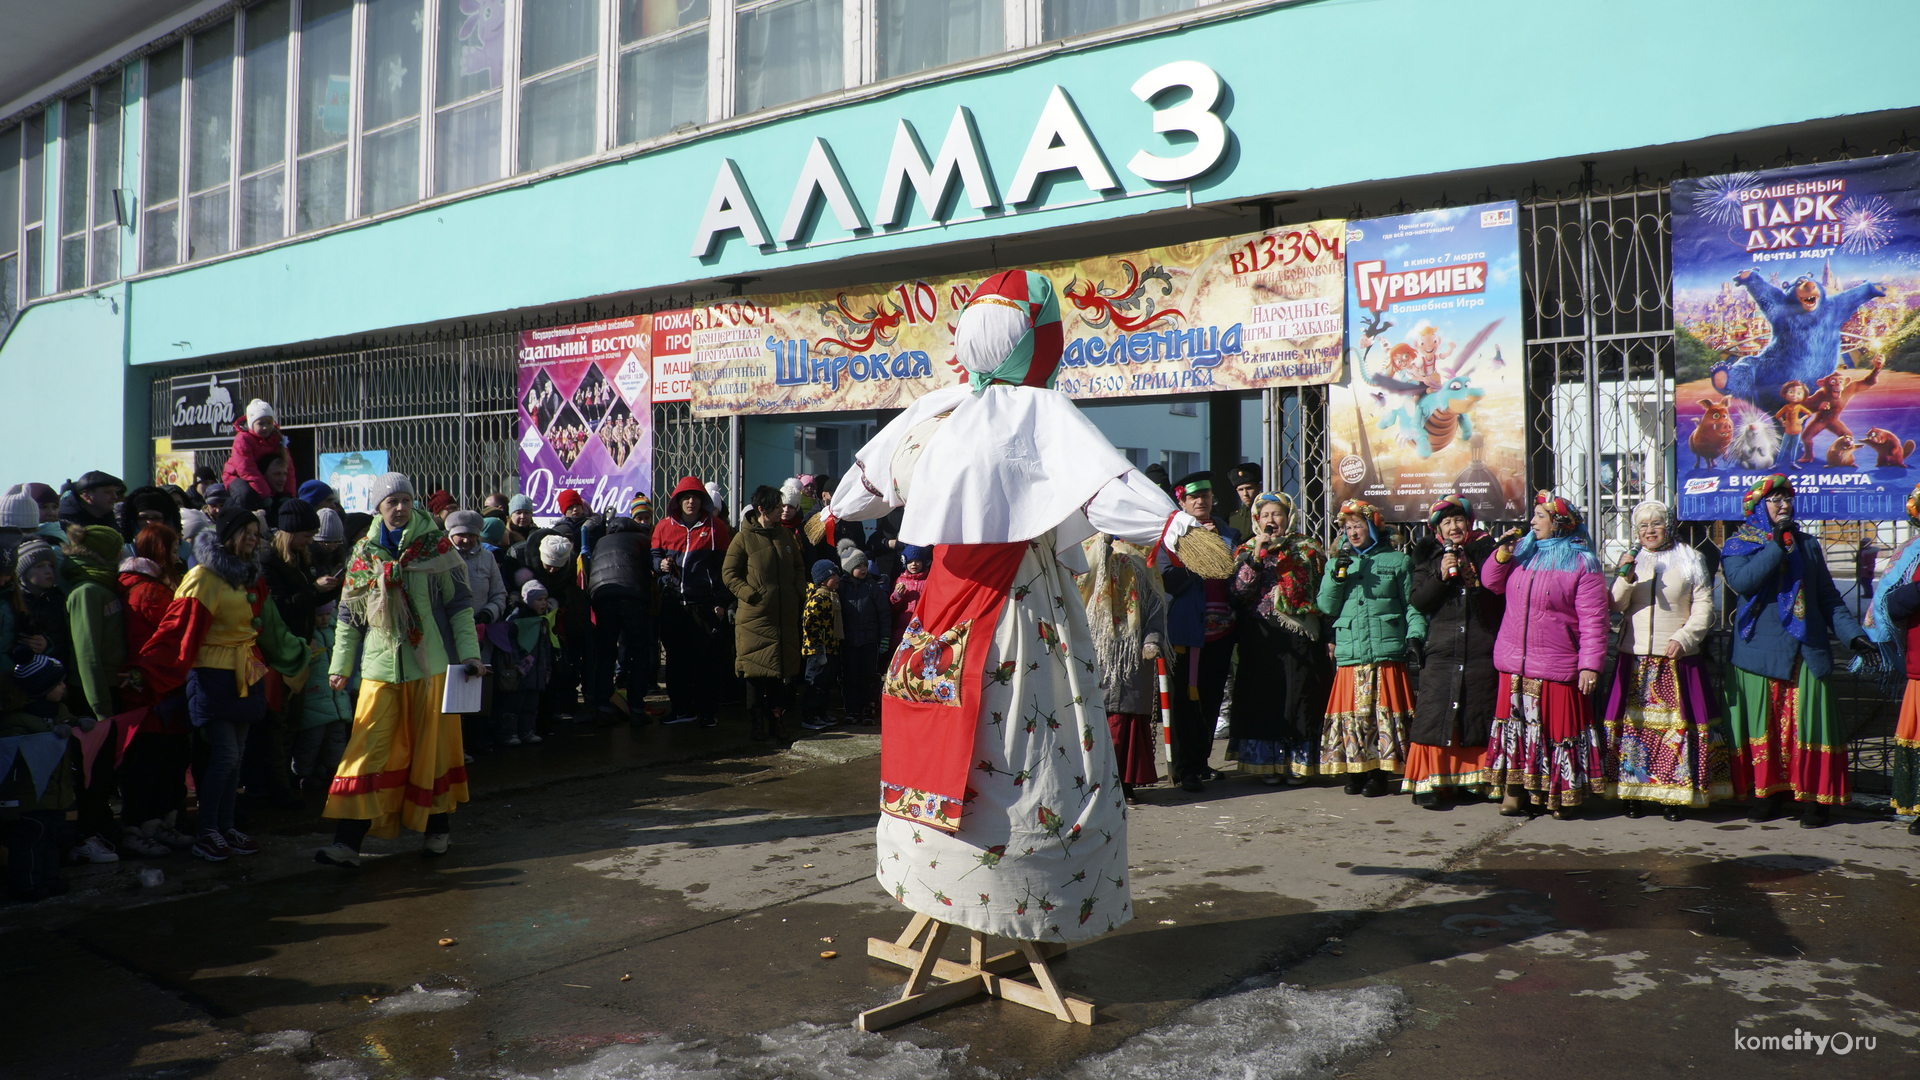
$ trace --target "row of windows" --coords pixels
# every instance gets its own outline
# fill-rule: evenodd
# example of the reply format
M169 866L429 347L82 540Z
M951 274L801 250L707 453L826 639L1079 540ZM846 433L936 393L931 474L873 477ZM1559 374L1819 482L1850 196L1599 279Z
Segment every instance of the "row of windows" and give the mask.
M647 140L675 130L1004 51L1178 12L1217 0L265 0L150 55L145 60L0 134L0 329L25 299L114 280L133 265L152 270L244 249ZM124 95L143 101L139 176L122 175ZM122 259L124 228L131 228L138 259ZM57 193L45 189L52 156L59 160ZM50 253L58 262L51 284L41 262Z

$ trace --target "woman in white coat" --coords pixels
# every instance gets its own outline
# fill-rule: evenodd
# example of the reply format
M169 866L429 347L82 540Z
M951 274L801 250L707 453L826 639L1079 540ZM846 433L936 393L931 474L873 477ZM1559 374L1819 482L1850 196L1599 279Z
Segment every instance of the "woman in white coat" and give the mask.
M904 505L900 541L936 547L923 593L885 674L877 876L885 891L917 913L974 930L1023 940L1080 941L1111 931L1131 918L1124 793L1108 728L1097 656L1074 575L1088 570L1080 544L1100 531L1156 552L1169 544L1191 565L1210 540L1223 578L1232 568L1225 547L1128 463L1067 397L1050 388L1063 346L1058 303L1051 281L1039 273L1009 270L982 282L957 321L954 351L969 380L924 395L864 446L833 496L830 513L837 520L874 519Z
M1705 808L1711 800L1732 798L1727 749L1719 723L1719 699L1700 649L1713 615L1713 581L1698 551L1674 540L1671 513L1663 503L1648 501L1636 506L1632 516L1637 546L1619 565L1611 592L1612 610L1624 615L1614 676L1605 711L1607 793L1624 800L1626 817L1640 818L1650 805L1658 804L1668 820L1681 820L1687 808Z

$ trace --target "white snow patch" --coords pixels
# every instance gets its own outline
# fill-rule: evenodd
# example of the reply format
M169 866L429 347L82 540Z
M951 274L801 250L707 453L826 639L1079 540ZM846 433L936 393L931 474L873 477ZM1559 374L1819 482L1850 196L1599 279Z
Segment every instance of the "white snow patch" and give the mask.
M1505 981L1509 981L1520 978L1524 972L1515 971L1508 969L1503 969L1494 976L1497 980Z
M254 1051L286 1053L291 1054L305 1052L311 1047L314 1036L312 1032L294 1029L259 1034L250 1039Z
M537 1077L523 1075L516 1080L856 1080L960 1080L966 1049L925 1049L904 1040L838 1026L830 1027L800 1022L752 1037L757 1047L747 1050L724 1049L708 1041L610 1046L589 1060Z
M368 1074L354 1062L345 1059L328 1061L307 1066L306 1073L313 1080L368 1080Z
M1280 1080L1324 1076L1332 1065L1345 1057L1374 1050L1398 1029L1412 1010L1401 990L1383 986L1349 990L1310 991L1267 976L1246 981L1235 993L1196 1004L1161 1026L1137 1034L1112 1051L1082 1060L1063 1074L1070 1080Z
M1516 943L1521 947L1528 948L1545 955L1563 955L1572 954L1581 949L1590 938L1589 934L1584 931L1569 929L1541 935Z
M372 1011L380 1016L393 1016L446 1011L468 1004L476 996L470 991L452 989L426 990L419 984L415 984L412 988L405 992L373 1002Z

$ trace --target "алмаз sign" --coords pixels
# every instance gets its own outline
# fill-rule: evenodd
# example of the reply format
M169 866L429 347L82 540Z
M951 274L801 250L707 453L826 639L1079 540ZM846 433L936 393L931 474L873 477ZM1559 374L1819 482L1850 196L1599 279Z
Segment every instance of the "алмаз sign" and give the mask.
M754 198L733 158L722 160L690 251L694 258L707 259L725 234L735 231L747 242L764 250L797 243L819 198L849 234L896 227L904 220L903 203L910 188L929 220L942 221L947 192L958 182L970 208L984 213L1003 206L1020 208L1036 200L1041 178L1051 173L1072 172L1091 191L1102 194L1119 188L1097 143L1065 88L1053 86L1003 198L996 191L971 111L957 107L938 152L931 162L911 121L900 119L881 184L876 217L871 223L852 193L830 145L824 138L814 138L777 232L769 234ZM1181 153L1169 157L1141 150L1125 165L1129 172L1153 184L1177 185L1204 175L1224 161L1233 136L1216 110L1226 86L1214 70L1196 61L1176 61L1153 69L1133 83L1130 91L1146 104L1182 87L1190 93L1181 101L1152 111L1152 130L1159 133L1185 132L1193 137Z

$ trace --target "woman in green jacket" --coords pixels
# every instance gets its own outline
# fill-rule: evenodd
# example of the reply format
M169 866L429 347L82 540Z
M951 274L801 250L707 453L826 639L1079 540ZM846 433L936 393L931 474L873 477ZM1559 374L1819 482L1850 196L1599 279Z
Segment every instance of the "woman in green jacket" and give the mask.
M757 740L772 739L783 746L790 740L782 721L791 704L792 683L802 664L800 625L806 579L799 543L792 529L781 523L781 491L762 485L751 495L752 510L745 514L722 564L722 580L739 601L736 617L736 672L753 686L755 703L752 719L752 737Z
M431 515L415 512L413 492L406 476L389 472L373 481L368 498L378 514L350 556L328 681L333 690L345 690L360 663L360 686L348 747L333 780L323 817L338 820L334 844L316 851L316 861L330 865L357 866L360 843L367 834L393 839L402 825L425 834L424 854L443 855L449 844L449 815L468 795L460 721L441 712L447 668L458 662L472 678L483 674L464 559Z
M1403 662L1410 641L1425 638L1426 619L1410 602L1411 560L1387 544L1383 522L1376 508L1361 500L1349 499L1339 508L1343 540L1320 584L1317 608L1334 615L1331 655L1338 666L1322 732L1320 769L1325 774L1347 774L1346 793L1377 797L1387 794L1386 774L1403 768L1415 698Z

